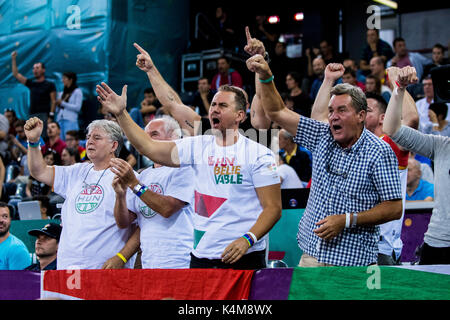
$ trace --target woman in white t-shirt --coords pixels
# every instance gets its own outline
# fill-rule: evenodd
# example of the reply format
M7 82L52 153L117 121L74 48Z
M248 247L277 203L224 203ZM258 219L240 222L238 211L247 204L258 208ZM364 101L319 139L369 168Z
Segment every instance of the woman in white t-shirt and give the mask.
M54 188L55 192L65 198L61 214L63 228L59 244L57 259L57 269L100 269L109 258L119 252L125 245L131 233L132 228L119 229L115 223L114 214L114 203L115 195L112 185L114 174L109 168L111 159L117 157L123 142L122 131L116 122L105 120L97 120L91 123L88 127L86 150L91 163L80 163L69 166L48 166L43 160L38 141L43 129L43 122L35 117L27 121L24 128L28 141L28 163L31 175L36 179ZM134 266L130 260L128 266Z

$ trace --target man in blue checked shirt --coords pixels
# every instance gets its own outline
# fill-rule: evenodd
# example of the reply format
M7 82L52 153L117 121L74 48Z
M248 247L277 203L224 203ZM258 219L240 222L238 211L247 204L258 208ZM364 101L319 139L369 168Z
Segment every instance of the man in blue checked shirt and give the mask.
M273 75L267 62L259 55L255 55L246 60L249 71L256 72L261 84L257 86L264 111L263 116L279 124L283 128L295 136L294 141L312 152L313 158L312 181L310 195L306 209L300 222L297 237L299 246L303 251L299 266L365 266L377 263L379 232L379 224L401 218L402 210L402 198L397 159L390 146L364 128L367 105L365 96L361 89L345 84L340 84L332 88L330 101L330 91L320 90L317 99L329 99L328 108L328 125L302 116L286 108L273 82Z

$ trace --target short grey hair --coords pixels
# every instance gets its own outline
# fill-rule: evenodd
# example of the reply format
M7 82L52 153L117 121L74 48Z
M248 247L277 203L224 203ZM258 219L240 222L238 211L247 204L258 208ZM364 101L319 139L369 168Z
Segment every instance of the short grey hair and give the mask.
M355 86L345 83L341 84L339 84L333 87L331 91L331 95L339 95L348 94L351 98L351 103L356 112L359 113L360 111L364 111L367 112L367 101L366 97L364 93L359 87Z
M164 129L166 134L176 139L180 139L182 136L182 131L180 126L178 122L172 117L168 115L161 115L156 117L149 122L146 127L147 128L152 121L158 120L162 120L164 123Z
M97 128L99 128L106 132L111 141L118 141L118 146L116 150L115 151L115 157L119 157L120 152L124 144L123 132L119 125L114 121L103 119L99 120L95 120L88 125L87 130L88 134L93 130Z

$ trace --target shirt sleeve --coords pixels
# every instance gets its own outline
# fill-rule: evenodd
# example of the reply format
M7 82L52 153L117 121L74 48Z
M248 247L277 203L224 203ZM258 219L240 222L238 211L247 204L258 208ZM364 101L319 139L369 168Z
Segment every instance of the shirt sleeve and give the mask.
M297 128L297 132L294 138L294 142L303 147L307 149L312 153L313 153L317 145L327 133L329 131L329 127L327 124L311 119L307 117L301 117Z
M79 164L75 164L77 165L69 166L54 166L55 170L55 173L53 187L54 192L60 195L65 198L66 198L67 188L68 188L70 179L72 175L72 172L74 168L79 166Z
M265 154L260 156L256 161L253 167L252 174L252 178L255 189L256 188L267 186L280 183L280 177L278 173L278 170L273 153L270 151Z
M71 111L75 112L79 112L81 108L82 104L83 96L82 92L78 87L72 94L70 98L69 97L69 102L65 102L64 100L61 104L64 108L66 108Z
M194 184L194 170L190 167L181 167L173 170L168 183L166 191L164 195L172 197L189 204L193 204Z
M194 165L195 163L195 152L196 148L201 148L201 140L197 137L187 137L181 139L175 140L176 145L177 147L180 164L180 167Z
M406 126L401 126L401 127L394 136L391 137L393 141L402 147L408 150L412 151L428 158L433 159L436 140L444 139L442 137L435 135L422 133L416 130Z
M382 202L391 200L395 200L402 199L401 186L398 165L397 157L390 147L387 146L383 151L375 163L375 166L372 178L373 176L374 183L379 195Z
M25 245L21 244L12 248L9 252L9 256L8 260L10 261L9 265L9 269L12 270L22 270L31 265L31 259L30 254L27 249Z

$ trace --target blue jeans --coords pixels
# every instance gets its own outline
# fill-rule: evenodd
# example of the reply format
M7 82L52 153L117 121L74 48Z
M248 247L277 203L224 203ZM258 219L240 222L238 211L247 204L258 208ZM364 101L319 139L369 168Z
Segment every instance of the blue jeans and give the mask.
M79 129L78 121L73 121L67 120L61 119L63 120L58 121L58 123L60 127L60 136L61 140L65 141L65 136L67 131L74 130L78 131Z

